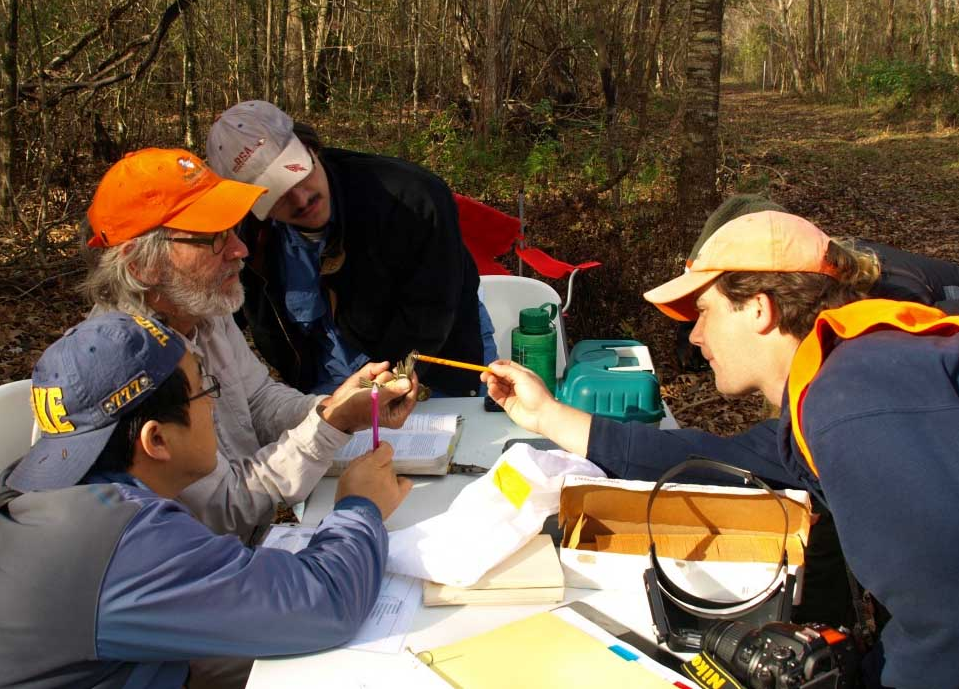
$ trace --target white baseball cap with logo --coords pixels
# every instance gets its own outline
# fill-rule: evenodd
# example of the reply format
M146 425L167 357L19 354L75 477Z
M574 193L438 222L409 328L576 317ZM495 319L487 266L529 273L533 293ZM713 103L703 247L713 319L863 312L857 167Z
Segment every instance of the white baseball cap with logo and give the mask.
M257 200L251 210L258 219L264 220L278 200L290 189L311 173L314 163L310 153L293 132L293 120L284 112L269 102L256 100L242 102L228 109L217 118L208 135L206 149L209 166L222 177L268 188L268 192Z

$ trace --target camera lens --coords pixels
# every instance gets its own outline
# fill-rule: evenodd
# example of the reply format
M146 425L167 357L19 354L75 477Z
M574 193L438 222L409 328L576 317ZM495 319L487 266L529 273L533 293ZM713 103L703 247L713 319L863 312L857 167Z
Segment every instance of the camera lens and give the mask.
M744 658L737 658L737 652L744 640L754 629L742 622L732 621L723 621L711 626L705 633L703 643L703 650L712 655L721 663L730 668L734 668L737 676L745 676L752 653L746 653Z

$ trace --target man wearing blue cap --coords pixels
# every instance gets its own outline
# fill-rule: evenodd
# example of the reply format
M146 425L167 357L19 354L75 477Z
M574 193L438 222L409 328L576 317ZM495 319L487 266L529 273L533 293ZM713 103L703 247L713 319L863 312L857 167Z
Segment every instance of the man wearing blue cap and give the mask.
M392 450L386 445L354 461L340 479L335 507L304 550L294 554L269 548L246 548L235 536L217 536L172 498L217 467L212 401L221 391L220 381L202 370L178 334L157 321L138 316L111 314L90 319L70 330L44 353L33 372L32 405L42 437L26 456L0 475L0 537L4 560L0 572L0 664L3 686L60 687L182 687L187 680L189 659L216 656L246 657L313 652L351 639L375 602L386 562L388 542L383 522L409 492L409 480L397 479L391 468ZM369 416L370 393L359 390L331 401L326 410L332 418Z

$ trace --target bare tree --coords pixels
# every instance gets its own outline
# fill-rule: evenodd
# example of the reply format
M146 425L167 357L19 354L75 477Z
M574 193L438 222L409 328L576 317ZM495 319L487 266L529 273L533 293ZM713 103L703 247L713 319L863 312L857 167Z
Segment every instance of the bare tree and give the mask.
M19 0L5 0L0 6L3 10L3 14L0 18L2 22L4 45L2 56L2 72L3 88L0 118L0 219L7 221L13 220L14 203L15 161L14 149L17 131L17 97L19 82L18 59L19 27Z
M694 236L718 201L716 174L718 147L719 88L722 54L722 29L725 0L691 0L690 42L687 59L685 100L680 165L677 189L679 206L685 214L685 226L690 235Z
M884 53L887 60L892 60L895 56L896 32L896 23L895 0L887 0L887 7L885 31L885 44Z
M197 114L196 54L195 40L195 31L193 19L194 8L189 7L184 10L182 15L183 21L182 25L184 42L183 61L183 118L183 140L185 148L194 150L198 147L199 128Z

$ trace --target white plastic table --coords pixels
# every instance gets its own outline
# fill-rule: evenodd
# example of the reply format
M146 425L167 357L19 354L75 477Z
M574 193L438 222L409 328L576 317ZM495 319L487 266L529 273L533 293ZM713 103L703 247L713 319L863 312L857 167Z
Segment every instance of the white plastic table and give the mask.
M388 654L339 648L315 654L256 660L246 689L337 687L360 688L397 687L396 679L404 659L402 654ZM536 605L420 607L405 642L406 646L416 652L447 644L553 608L553 604ZM446 398L429 400L416 406L416 413L458 413L465 419L461 437L454 456L455 462L490 467L501 454L503 444L509 439L534 437L529 433L514 425L504 412L484 412L482 398ZM414 477L414 487L405 501L385 523L389 530L404 528L443 512L463 487L476 476L450 475L443 477ZM651 639L651 619L645 594L566 588L565 602L583 599L601 611ZM323 479L307 501L303 519L304 524L317 525L333 507L336 479ZM677 424L667 409L667 417L659 424L663 428L675 428Z

